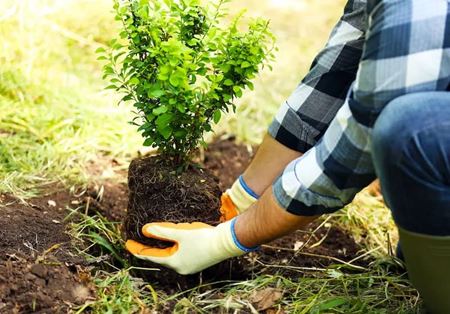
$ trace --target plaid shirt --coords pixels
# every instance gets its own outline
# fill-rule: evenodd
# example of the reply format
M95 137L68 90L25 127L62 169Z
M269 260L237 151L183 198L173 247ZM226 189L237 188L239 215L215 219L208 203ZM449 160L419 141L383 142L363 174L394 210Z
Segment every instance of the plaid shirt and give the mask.
M366 1L351 1L347 4L344 15L334 30L326 47L316 59L310 72L294 93L281 108L269 130L274 138L289 147L303 152L308 150L304 156L292 162L274 184L273 189L279 204L293 214L309 216L333 212L351 202L355 195L376 177L371 156L371 135L373 126L381 111L392 100L407 93L448 90L450 79L450 7L449 0L370 0Z

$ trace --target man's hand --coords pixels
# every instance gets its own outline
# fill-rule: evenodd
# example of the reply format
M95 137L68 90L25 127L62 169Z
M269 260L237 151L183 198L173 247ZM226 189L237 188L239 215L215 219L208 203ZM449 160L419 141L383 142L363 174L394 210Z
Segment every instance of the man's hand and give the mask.
M246 248L240 244L236 237L234 230L234 220L220 224L216 228L200 222L190 223L151 223L144 226L142 232L146 237L173 242L173 246L163 249L155 248L147 246L132 240L127 240L126 247L129 252L138 258L160 264L174 270L180 274L184 275L196 273L211 266L229 258L239 256L254 249Z
M223 194L221 198L221 206L220 211L222 215L220 221L223 222L230 220L247 210L249 207L257 201L259 197L245 182L241 175L232 186L232 187Z

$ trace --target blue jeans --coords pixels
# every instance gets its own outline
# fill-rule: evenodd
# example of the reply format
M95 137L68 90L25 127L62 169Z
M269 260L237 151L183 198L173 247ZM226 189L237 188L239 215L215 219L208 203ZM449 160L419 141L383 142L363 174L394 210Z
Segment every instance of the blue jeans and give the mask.
M450 92L424 92L399 97L386 106L376 122L373 135L373 160L377 174L381 182L383 194L387 203L391 210L396 224L409 231L436 236L450 236Z

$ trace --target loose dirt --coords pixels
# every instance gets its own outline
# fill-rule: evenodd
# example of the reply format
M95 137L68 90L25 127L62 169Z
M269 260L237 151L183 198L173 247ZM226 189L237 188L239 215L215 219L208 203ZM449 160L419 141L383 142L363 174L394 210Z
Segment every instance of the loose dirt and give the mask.
M78 265L83 265L84 261L77 254L71 243L71 239L65 232L66 226L64 220L67 215L66 206L70 206L71 202L81 202L66 191L54 186L49 188L49 192L40 197L29 200L25 203L10 196L2 196L0 206L0 313L63 313L68 311L71 307L84 302L93 296L89 286L80 279Z
M92 188L83 195L76 196L56 186L48 188L44 196L29 200L25 204L11 196L0 196L0 313L62 313L95 297L84 270L85 261L77 255L70 238L66 233L68 208L76 208L82 206L89 213L98 212L112 221L123 221L128 203L128 192L126 184L106 183ZM359 247L349 234L328 223L317 223L305 231L299 231L289 236L264 246L257 252L251 254L242 259L229 261L221 270L207 271L193 279L189 276L179 282L152 282L153 286L171 293L195 284L200 280L204 283L224 278L237 280L250 278L260 273L271 274L280 273L294 278L300 276L305 269L323 268L336 263L348 262L356 257ZM203 158L205 167L219 177L221 190L229 187L250 161L253 152L252 148L236 144L232 139L222 139L211 145ZM365 261L358 261L351 264L364 266ZM158 276L168 276L163 269Z

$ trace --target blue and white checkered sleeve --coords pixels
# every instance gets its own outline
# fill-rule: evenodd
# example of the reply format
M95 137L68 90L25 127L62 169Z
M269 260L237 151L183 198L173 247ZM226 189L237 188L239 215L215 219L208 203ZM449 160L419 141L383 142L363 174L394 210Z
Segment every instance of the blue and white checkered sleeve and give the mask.
M386 1L378 0L368 4L370 23L362 59L355 82L344 104L320 141L301 158L291 163L273 186L275 196L280 205L295 215L312 216L332 212L341 208L351 201L357 193L375 178L371 155L371 140L372 128L378 116L389 102L398 97L410 93L428 91L448 91L450 80L450 7L448 1L440 0L394 1Z
M303 153L315 145L322 136L343 103L351 85L355 79L362 51L366 26L366 17L365 13L366 5L366 0L348 0L344 13L333 30L326 45L315 58L309 72L292 94L281 106L269 128L269 134L280 143L285 146Z

